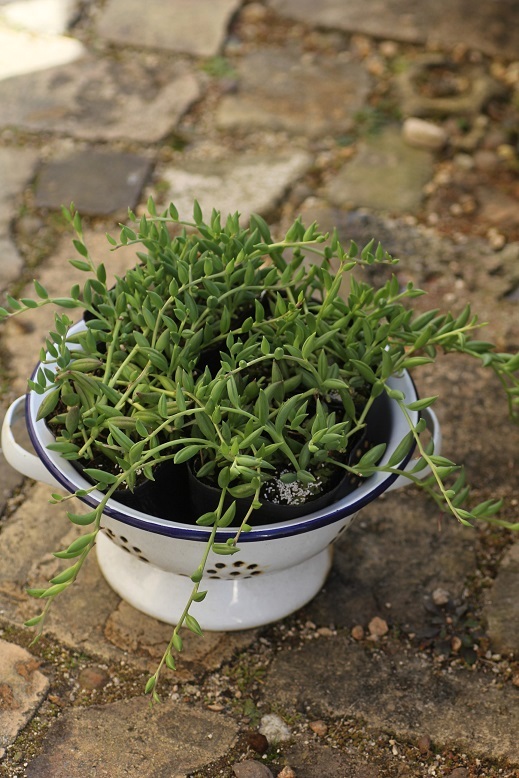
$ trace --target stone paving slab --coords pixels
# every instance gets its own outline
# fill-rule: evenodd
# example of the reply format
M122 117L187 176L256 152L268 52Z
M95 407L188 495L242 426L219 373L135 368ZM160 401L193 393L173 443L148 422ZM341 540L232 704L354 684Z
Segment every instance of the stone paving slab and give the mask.
M232 157L217 160L180 164L163 169L158 175L169 185L167 199L174 202L180 213L189 218L192 216L194 198L198 200L206 217L210 215L214 202L218 200L222 214L232 213L238 210L242 215L244 223L252 212L265 213L272 209L282 198L287 189L308 171L312 162L311 156L306 152L294 150L286 153L237 154Z
M38 158L38 153L34 150L17 147L0 148L0 176L2 183L0 191L0 224L5 225L16 214L13 205L13 201L27 183L33 174Z
M399 737L418 738L426 733L439 746L457 744L473 753L519 761L519 746L515 735L519 721L518 691L510 685L498 687L491 676L477 676L467 670L440 671L428 658L406 654L395 646L385 652L353 645L351 639L341 634L334 639L322 638L298 650L281 654L273 661L265 686L266 696L287 711L304 710L307 716L350 716L361 717L369 730L393 731Z
M424 187L433 176L433 160L430 152L407 145L402 138L400 130L396 128L389 128L368 138L359 145L358 154L340 170L336 176L329 181L325 193L331 204L341 207L364 207L379 211L416 213L420 209L424 194Z
M19 608L27 607L30 600L25 593L32 567L35 561L49 553L60 541L64 533L62 525L55 521L45 521L50 507L48 503L51 488L44 485L35 485L20 508L3 524L0 539L2 550L2 565L0 571L0 614L2 618L15 619ZM18 616L17 620L19 624L29 616Z
M517 6L514 0L499 0L498 4L489 2L467 5L466 0L436 0L432 3L423 3L418 0L371 0L368 5L362 0L349 0L347 4L339 0L326 0L316 3L311 0L268 0L270 6L279 13L309 24L341 30L350 33L360 33L380 38L415 43L441 43L448 46L455 46L459 44L480 50L488 54L516 58L519 47L519 29L517 23Z
M19 199L20 193L33 175L37 164L38 156L37 152L32 150L14 147L15 148L0 148L0 180L3 184L0 188L0 290L16 279L22 268L23 261L10 235L10 224L16 213L16 205Z
M154 672L171 637L172 627L140 613L125 602L121 600L117 607L111 612L104 626L104 635L109 644L123 652L127 662L133 666L150 672ZM183 652L175 678L179 681L195 680L198 674L217 670L237 652L245 650L257 639L258 629L232 633L206 632L202 638L186 631L183 634ZM86 597L85 607L88 607L88 597ZM76 630L78 636L80 631L79 626Z
M50 68L40 72L0 81L0 128L15 126L22 130L33 132L52 132L69 135L74 138L92 141L104 141L126 139L142 142L156 142L174 129L180 118L200 95L198 79L190 68L181 64L167 65L158 72L139 65L137 57L125 61L97 59L86 57L65 67Z
M297 45L289 43L283 47L275 46L247 53L237 65L237 88L235 93L224 95L218 107L216 117L218 127L223 130L255 131L259 128L274 130L284 130L294 134L317 138L330 134L339 134L348 131L353 125L355 115L366 99L370 85L370 78L361 64L352 60L347 53L328 52L306 53Z
M20 731L32 717L42 701L49 686L49 681L38 669L40 662L26 650L12 643L0 639L0 759L4 756L6 746L13 742Z
M494 650L499 653L519 654L519 543L516 541L505 554L502 560L499 571L492 587L487 593L484 615L488 625L488 631Z
M62 205L69 205L72 201L82 215L105 215L119 213L126 216L128 208L135 208L138 202L145 183L150 174L152 166L151 160L143 156L135 154L111 152L79 151L60 159L55 159L43 165L39 172L35 190L35 204L39 207L60 210Z
M142 15L142 4L137 0L109 0L101 14L97 26L97 31L101 37L114 43L162 49L174 52L186 52L195 56L206 57L216 56L221 50L230 20L241 4L240 0L197 0L196 11L196 21L193 15L193 6L190 0L172 0L165 4L159 0L147 0L146 13Z
M106 776L110 778L185 778L186 774L198 769L224 755L234 742L237 732L237 725L218 714L200 710L182 703L169 703L150 709L149 700L140 697L113 704L66 711L52 728L44 744L43 753L31 762L27 771L27 778L84 778L88 776Z
M1 447L0 448L0 516L3 516L9 499L21 485L24 477L6 463ZM5 404L0 404L0 419L3 419L7 408ZM23 428L25 428L25 424L22 420L22 424L17 424L17 435L21 436ZM1 240L0 242L0 252L1 250Z
M10 237L0 236L0 289L6 289L10 282L14 281L19 275L23 267L23 259Z
M371 619L378 616L407 633L426 634L431 625L431 613L432 595L438 588L447 591L451 600L459 605L464 601L463 595L467 577L472 575L476 566L474 534L454 522L444 521L440 529L438 523L439 515L434 506L425 504L422 497L407 489L405 499L398 493L380 499L363 509L352 526L336 544L332 573L323 590L304 612L317 624L351 628L358 624L366 628ZM433 616L440 616L440 611Z

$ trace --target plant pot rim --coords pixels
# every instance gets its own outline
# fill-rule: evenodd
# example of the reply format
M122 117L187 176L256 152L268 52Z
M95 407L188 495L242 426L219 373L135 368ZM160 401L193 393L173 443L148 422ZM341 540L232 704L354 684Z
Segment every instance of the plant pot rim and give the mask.
M378 472L365 480L360 486L340 500L312 513L293 519L255 527L240 536L240 543L279 538L310 532L331 524L355 513L386 491L398 477L394 474ZM50 451L45 447L55 440L44 419L37 420L38 409L44 396L31 391L26 394L25 413L28 434L37 455L45 467L67 492L72 493L79 489L91 489L92 485L69 461L63 459L58 452ZM204 527L155 517L109 499L104 510L105 514L124 524L165 536L194 541L205 541L211 531L211 527ZM402 412L394 399L389 401L400 432L393 431L385 453L381 461L387 462L396 446L409 429ZM407 401L412 402L419 398L413 379L407 370L388 379L388 385L403 392ZM95 490L79 498L91 508L97 507L105 495L99 490ZM217 531L216 542L223 542L236 536L236 527ZM397 467L403 469L413 455L414 446ZM420 414L415 411L408 412L415 425ZM81 321L72 328L71 333L85 326ZM42 362L38 362L33 372L32 379L37 373Z

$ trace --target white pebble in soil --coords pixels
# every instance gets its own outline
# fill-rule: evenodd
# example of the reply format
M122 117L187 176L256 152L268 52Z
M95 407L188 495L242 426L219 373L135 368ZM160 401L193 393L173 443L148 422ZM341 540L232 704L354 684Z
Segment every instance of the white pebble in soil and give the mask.
M264 735L271 744L275 744L281 742L289 740L291 736L291 733L289 728L282 718L276 714L265 714L262 718L260 723L259 732Z
M410 145L433 150L438 150L444 147L448 139L447 134L443 128L430 122L415 117L411 117L405 120L402 129L402 135L406 143Z
M449 601L451 596L449 592L445 588L437 587L432 593L432 599L435 605L440 606L446 605Z

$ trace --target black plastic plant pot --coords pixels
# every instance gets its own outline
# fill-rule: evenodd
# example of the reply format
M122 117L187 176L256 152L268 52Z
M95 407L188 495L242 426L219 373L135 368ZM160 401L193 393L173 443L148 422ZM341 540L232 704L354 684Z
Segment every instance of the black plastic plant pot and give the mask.
M185 464L176 465L172 462L167 461L160 464L153 470L154 480L145 480L136 486L133 492L128 489L119 489L114 492L112 499L116 502L140 512L163 519L171 521L177 521L179 515L183 516L186 523L193 523L196 518L192 516L191 504L187 487L187 468ZM77 467L78 471L82 473L82 467Z
M298 504L280 504L261 497L261 507L253 510L248 523L254 526L261 526L298 518L320 510L344 496L356 486L349 484L349 479L347 475L341 477L334 487ZM197 517L216 509L220 501L221 489L206 482L195 475L191 468L188 468L189 487L191 503L191 512ZM236 514L232 526L239 526L250 508L252 497L236 498ZM228 495L223 506L227 508L232 502L233 498Z

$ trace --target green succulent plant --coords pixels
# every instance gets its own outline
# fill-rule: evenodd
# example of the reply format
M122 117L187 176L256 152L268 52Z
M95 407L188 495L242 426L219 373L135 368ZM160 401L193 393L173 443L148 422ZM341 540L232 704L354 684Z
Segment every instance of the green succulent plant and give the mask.
M1 319L50 304L84 312L85 328L71 335L72 318L59 312L41 354L42 363L28 388L44 396L40 411L56 437L50 447L66 459L76 461L95 488L105 492L99 507L81 514L67 513L70 520L87 532L56 555L72 562L43 589L30 591L46 603L41 614L28 622L41 630L50 605L74 581L95 542L106 501L123 489L130 495L143 480L153 480L158 466L189 464L195 476L219 489L218 503L193 521L212 528L203 557L192 576L193 590L159 667L145 689L157 699L157 679L164 664L174 669L174 652L182 649L181 629L202 633L190 607L206 595L200 588L208 553L235 554L241 533L249 531L274 479L285 486L286 501L294 499L295 489L309 499L328 487L328 478L339 472L361 480L380 470L400 475L399 463L414 446L420 455L406 477L430 495L440 507L465 525L481 519L514 529L519 527L499 519L500 500L469 506L469 489L462 469L421 440L426 420L412 421L412 413L432 405L437 397L426 397L410 403L387 383L394 374L433 362L440 351L468 354L496 373L507 395L511 417L519 416L519 355L497 352L492 344L473 336L481 326L468 305L458 317L433 310L416 315L411 300L425 293L410 284L402 290L395 275L378 289L357 277L356 269L379 263L391 266L398 262L373 241L360 251L353 241L346 250L335 233L323 236L315 223L306 228L298 218L281 241L274 240L265 221L254 214L245 228L236 213L223 220L215 209L206 223L196 202L192 221L181 221L173 204L159 215L152 200L148 202L149 215L122 225L119 240L108 238L113 247L136 246L136 265L108 287L105 266L94 261L85 245L80 218L73 206L63 211L76 232L74 267L85 272L85 284L72 287L68 298L52 298L37 280L35 299L8 297ZM386 444L377 444L351 458L372 406L384 394L398 403L410 427L387 464L379 465ZM236 526L235 537L225 545L215 542L217 528ZM244 513L236 512L239 499L248 501ZM422 480L421 471L428 466L432 475ZM84 497L89 490L79 490L75 496ZM69 500L54 494L56 503Z

